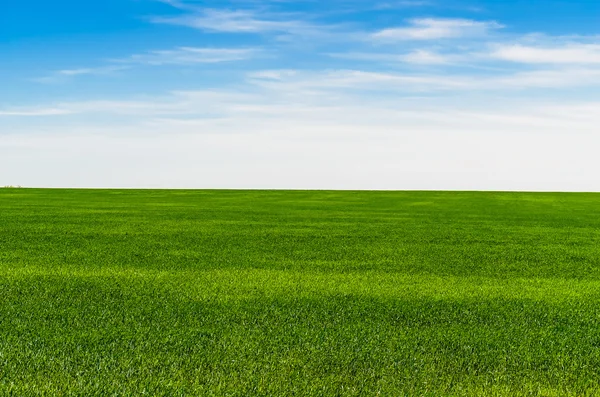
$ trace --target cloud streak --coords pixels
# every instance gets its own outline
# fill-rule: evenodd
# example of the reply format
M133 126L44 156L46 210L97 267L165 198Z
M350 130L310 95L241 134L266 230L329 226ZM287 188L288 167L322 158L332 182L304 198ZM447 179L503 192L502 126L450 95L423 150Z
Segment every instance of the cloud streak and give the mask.
M591 64L600 65L600 45L594 44L590 44L570 43L570 44L554 46L536 46L517 44L504 44L496 46L490 54L490 57L498 60L528 64L555 64L559 65L572 64Z
M130 66L124 65L105 65L105 66L71 69L58 70L46 76L32 79L32 81L49 84L65 82L71 78L85 76L109 76L125 70L130 69Z
M372 37L377 40L389 41L420 40L424 41L428 40L453 39L467 37L472 37L485 36L491 31L504 27L496 22L484 21L478 21L466 19L450 19L428 18L410 20L408 26L383 29L373 34Z
M170 50L156 50L141 54L136 54L132 55L128 58L116 60L118 62L132 64L153 65L157 66L164 65L186 65L228 62L246 60L254 57L262 51L257 48L211 48L189 47L181 47Z
M85 76L107 76L139 66L196 65L222 63L248 60L264 53L263 48L220 48L198 47L179 47L169 50L153 50L145 53L135 54L125 58L108 60L112 64L96 67L59 70L47 76L33 79L33 81L44 83L58 83L67 81L70 78Z
M272 33L307 34L323 28L323 27L300 20L294 19L284 18L284 15L259 16L255 11L249 10L202 9L192 14L174 17L155 17L151 19L152 23L178 25L211 32L232 33Z

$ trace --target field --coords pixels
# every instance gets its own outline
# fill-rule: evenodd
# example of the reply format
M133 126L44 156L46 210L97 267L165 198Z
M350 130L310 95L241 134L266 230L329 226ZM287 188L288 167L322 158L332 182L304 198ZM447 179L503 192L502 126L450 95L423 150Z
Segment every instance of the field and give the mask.
M97 396L566 396L600 395L600 195L440 192L139 191L0 189L0 395Z

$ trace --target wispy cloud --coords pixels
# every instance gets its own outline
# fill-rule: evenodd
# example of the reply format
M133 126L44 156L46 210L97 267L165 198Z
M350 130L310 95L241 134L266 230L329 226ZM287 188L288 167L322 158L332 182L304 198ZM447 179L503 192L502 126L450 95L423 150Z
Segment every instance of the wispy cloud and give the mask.
M116 71L122 70L126 67L114 67L109 67L87 68L73 69L61 70L56 72L57 75L64 76L92 75L109 74Z
M56 71L47 76L33 79L33 81L44 83L55 83L64 82L71 78L82 76L104 76L113 74L116 72L131 69L137 65L148 65L152 66L171 65L183 65L208 64L246 60L251 58L264 51L260 48L217 48L195 47L178 47L178 48L167 50L155 50L144 53L134 54L128 57L124 58L109 60L110 65L88 68L68 69Z
M398 1L388 1L376 3L373 7L373 9L380 10L399 9L404 8L419 7L432 6L435 2L424 0L402 0Z
M442 71L437 73L379 72L359 70L333 70L313 72L301 71L270 71L253 73L249 76L253 84L275 90L283 90L289 92L315 92L325 96L335 94L338 90L367 91L376 98L378 93L394 93L400 96L422 93L447 93L496 91L508 93L528 89L558 89L580 87L600 86L600 69L592 68L566 68L564 69L544 69L529 71L514 71L510 72L478 75L468 74L449 74Z
M105 66L85 68L67 69L55 71L46 76L32 79L32 81L51 84L54 83L60 83L66 81L70 78L81 76L105 76L115 74L115 73L129 69L130 67L126 65L107 65Z
M247 2L245 8L205 8L193 6L185 6L179 7L184 13L177 16L158 16L150 18L152 23L183 26L210 33L246 34L259 35L279 41L302 38L318 39L323 42L334 41L348 41L356 38L364 33L350 29L344 24L327 23L318 21L327 14L311 14L299 12L292 13L275 11L261 2Z
M497 45L490 53L490 57L500 60L519 63L534 64L600 64L600 45L596 44L590 44L570 43L570 44L550 46L537 46L517 44L512 45L508 44Z
M9 108L4 110L0 110L0 117L34 117L53 116L57 116L73 114L74 112L66 108L55 107L49 106L51 107L31 108Z
M256 11L250 10L201 9L192 14L174 17L155 17L150 20L155 23L179 25L207 31L217 32L240 33L265 33L272 32L298 34L299 33L305 33L320 27L301 20L288 18L283 18L283 15L272 15L271 17L263 15L259 15Z
M402 57L403 62L418 64L433 64L442 65L451 63L453 59L452 55L447 55L423 49L418 49L407 54Z
M417 49L404 53L392 53L370 52L356 52L336 53L328 54L331 56L336 58L383 63L405 63L423 65L444 65L449 64L458 60L456 54L445 54L427 49Z
M194 64L215 63L237 61L249 59L262 51L257 48L210 48L188 47L180 47L172 50L156 50L141 54L135 54L127 58L116 60L116 62L120 62L134 64L159 65L185 65Z
M234 92L223 89L197 92L175 92L164 98L135 100L81 101L53 103L44 106L0 108L0 117L47 117L86 114L109 114L136 117L167 116L171 115L202 114L207 117L216 117L234 106L239 110L260 103L269 103L273 106L284 106L289 103L308 102L324 104L335 103L342 107L340 98L362 97L366 95L374 102L387 97L404 98L425 95L431 98L468 93L496 92L510 96L529 89L559 90L569 88L600 86L600 68L586 67L565 67L523 71L515 70L502 73L487 73L475 75L468 73L449 74L436 68L431 72L408 71L378 72L366 70L319 70L313 71L286 69L249 72L245 81L239 83ZM203 103L200 113L198 106L199 101Z
M594 131L600 119L600 103L591 101L567 104L549 100L533 103L529 100L516 98L490 101L486 104L469 101L457 102L451 99L414 96L384 96L365 102L363 96L346 89L349 85L381 83L380 87L392 84L403 84L411 80L403 79L396 75L355 73L350 71L340 74L337 81L331 82L334 72L315 82L315 76L303 76L293 71L267 71L254 75L255 80L272 80L281 84L263 84L259 90L247 88L246 92L219 90L177 91L166 95L142 99L98 100L59 103L29 108L14 108L0 111L0 116L29 117L100 114L118 116L131 116L136 122L146 126L164 126L164 121L174 125L194 127L200 125L218 127L214 130L226 132L221 124L239 123L240 128L233 130L243 134L246 129L240 127L245 124L254 131L260 131L261 126L272 125L272 120L278 120L278 127L293 121L290 125L336 125L342 134L347 127L356 126L355 121L364 126L391 128L408 124L412 126L424 125L435 126L439 123L450 123L457 128L466 125L485 125L489 129L514 125L561 129L566 125L583 127L587 130ZM302 84L284 85L291 77L301 84L304 77L312 77L313 87L334 90L324 95L314 95L315 91L298 89ZM120 124L123 119L117 118L113 121ZM425 80L412 80L422 84ZM111 118L104 119L110 124ZM280 133L285 135L285 127Z
M492 21L478 21L466 19L446 19L425 18L410 20L408 26L389 28L381 30L373 34L372 37L379 40L429 40L446 39L479 36L484 36L493 30L502 28L502 25Z
M139 99L134 98L119 100L115 99L109 100L68 101L49 104L45 106L24 107L0 109L0 117L43 117L92 114L107 114L117 116L148 117L194 115L212 116L223 112L223 108L230 108L226 104L252 102L257 96L238 92L231 92L224 90L213 91L209 90L203 91L177 91L161 96Z

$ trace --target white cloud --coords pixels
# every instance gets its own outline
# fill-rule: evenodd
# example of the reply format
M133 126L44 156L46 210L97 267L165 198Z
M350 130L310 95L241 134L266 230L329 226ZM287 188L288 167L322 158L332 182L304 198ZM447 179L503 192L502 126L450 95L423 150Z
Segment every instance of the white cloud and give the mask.
M396 9L403 8L418 7L431 6L434 4L432 1L410 0L402 0L398 1L391 1L376 3L373 8L379 10Z
M496 22L484 21L477 21L465 19L448 19L425 18L409 20L409 26L383 29L373 34L372 37L379 40L387 40L391 41L402 40L432 40L480 36L484 36L492 30L502 28L502 26Z
M109 74L118 71L126 69L126 67L122 66L105 66L107 67L87 68L60 70L56 72L57 75L66 76L92 75L96 75Z
M30 117L53 116L60 116L64 115L73 114L71 110L65 108L49 107L43 107L41 108L17 108L2 110L0 110L0 117Z
M514 95L528 89L557 89L600 86L600 69L588 68L566 68L561 69L544 69L529 71L515 71L503 74L483 74L479 75L463 74L388 72L377 72L361 70L334 70L314 71L292 70L266 70L248 73L246 83L241 83L232 91L221 89L202 91L180 91L159 97L122 100L94 100L52 103L40 106L0 109L0 118L46 117L85 114L106 114L133 117L201 115L210 118L221 117L232 109L236 111L246 111L258 104L270 103L269 111L280 112L274 105L279 104L285 107L287 103L336 104L340 106L346 98L355 96L368 97L370 101L376 102L381 98L397 97L402 98L427 94L432 102L436 96L459 95L466 93L496 92L505 95Z
M336 58L348 59L365 61L391 63L404 63L428 65L442 65L451 63L456 61L458 57L454 54L444 54L425 49L417 49L413 51L405 53L386 53L364 52L357 52L335 53L329 55Z
M516 73L512 75L504 76L498 76L487 80L495 86L508 88L519 88L523 89L530 88L570 88L593 87L600 86L600 68L563 68L565 69L536 70Z
M419 64L449 64L452 60L452 56L441 54L427 50L416 50L403 56L402 59L405 62Z
M282 19L282 15L272 18L268 18L264 16L259 16L255 11L247 10L202 9L193 14L186 15L175 17L158 17L152 18L152 22L165 24L180 25L202 30L217 32L244 33L264 33L268 32L291 33L307 33L317 28L316 26L300 20L288 19Z
M194 115L211 116L217 114L222 114L225 109L229 109L232 103L252 103L256 96L238 92L216 91L204 90L206 91L176 91L166 95L148 98L137 98L125 100L92 100L54 103L47 106L42 106L27 108L16 108L0 109L0 117L37 117L75 115L90 115L94 114L118 116L129 116L136 119L150 117Z
M482 74L478 75L468 74L427 73L377 72L358 70L334 70L314 72L298 71L274 71L254 73L250 74L251 81L256 85L272 89L321 92L322 96L325 90L329 93L333 90L368 90L373 97L383 93L402 95L420 93L482 92L491 91L508 93L526 89L553 89L600 86L600 69L588 68L570 68L568 69L545 69L529 71L513 71L506 73Z
M108 65L98 67L70 69L59 70L52 73L47 76L31 79L35 82L52 84L53 83L58 83L66 81L70 78L81 76L104 76L111 75L117 72L129 69L129 66L121 65Z
M354 26L342 23L337 24L318 21L323 15L308 14L299 12L290 13L271 11L269 5L263 5L259 2L250 2L245 4L248 8L238 8L232 9L222 8L216 9L185 5L179 8L185 12L177 16L160 16L149 18L152 23L183 26L206 32L216 33L249 34L262 35L272 40L298 43L301 39L308 39L304 44L317 45L322 45L329 42L349 42L362 40L366 34Z
M240 61L252 58L263 51L259 48L218 48L196 47L180 47L170 50L155 50L139 54L134 54L127 58L115 59L111 60L111 62L119 65L109 65L90 68L68 69L56 71L49 75L44 77L32 79L33 81L43 83L57 83L66 81L70 78L82 76L88 76L92 75L97 76L110 75L116 72L130 69L137 65L150 65L154 66L169 65L182 65L205 64Z
M552 46L531 46L519 44L510 45L504 44L496 46L490 53L490 57L501 60L506 61L529 64L600 64L600 45L594 44L589 44L571 43L571 44Z
M135 54L126 59L117 60L117 62L121 62L137 64L158 65L181 65L225 62L245 60L251 58L257 54L260 50L255 48L210 48L188 47L181 47L171 50L158 50L152 51L142 54Z

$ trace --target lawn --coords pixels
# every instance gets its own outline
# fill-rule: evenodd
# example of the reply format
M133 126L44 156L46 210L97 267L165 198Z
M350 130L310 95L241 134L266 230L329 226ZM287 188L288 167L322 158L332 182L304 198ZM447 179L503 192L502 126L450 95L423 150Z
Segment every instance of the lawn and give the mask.
M568 396L600 395L600 194L429 192L187 191L0 189L0 395L31 396Z

